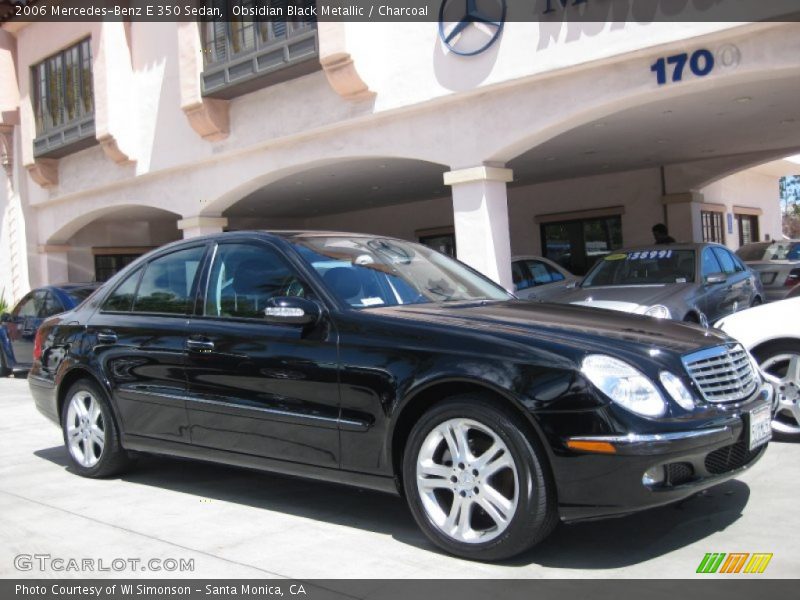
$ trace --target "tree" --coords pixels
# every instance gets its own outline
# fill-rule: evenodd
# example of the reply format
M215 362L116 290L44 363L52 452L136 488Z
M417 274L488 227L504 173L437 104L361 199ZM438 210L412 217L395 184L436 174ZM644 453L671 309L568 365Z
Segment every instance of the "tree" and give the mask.
M800 238L800 175L784 177L780 179L780 193L783 218L783 234L793 239Z

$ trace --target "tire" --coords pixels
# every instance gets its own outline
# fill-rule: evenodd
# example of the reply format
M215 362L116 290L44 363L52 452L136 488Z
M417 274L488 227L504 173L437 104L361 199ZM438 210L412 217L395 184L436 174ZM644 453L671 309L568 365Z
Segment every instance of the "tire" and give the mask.
M759 306L763 303L762 299L758 296L755 296L752 301L750 305L750 307L754 307Z
M447 552L468 559L489 561L506 559L525 551L541 541L552 531L558 521L555 492L544 451L536 439L531 439L521 418L491 399L475 393L452 397L436 405L423 415L411 431L403 458L403 485L408 504L418 525L432 542ZM456 440L459 431L464 433L469 451L465 457ZM466 521L459 503L468 509ZM487 449L493 445L498 449L491 453Z
M121 445L119 434L106 394L97 383L89 379L81 379L73 384L68 390L62 411L61 419L64 442L72 465L79 475L91 478L100 478L112 476L128 469L133 461Z
M753 351L753 355L763 370L781 380L780 385L776 391L778 395L778 407L772 422L772 428L776 438L783 439L787 441L800 441L800 341L777 341L760 346Z

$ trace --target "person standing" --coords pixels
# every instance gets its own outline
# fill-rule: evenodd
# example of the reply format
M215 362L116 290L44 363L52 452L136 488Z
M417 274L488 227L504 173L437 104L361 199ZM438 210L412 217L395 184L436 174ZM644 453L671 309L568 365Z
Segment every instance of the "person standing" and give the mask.
M662 223L658 223L652 227L652 231L656 244L668 244L675 243L675 239L669 235L668 229L666 225Z

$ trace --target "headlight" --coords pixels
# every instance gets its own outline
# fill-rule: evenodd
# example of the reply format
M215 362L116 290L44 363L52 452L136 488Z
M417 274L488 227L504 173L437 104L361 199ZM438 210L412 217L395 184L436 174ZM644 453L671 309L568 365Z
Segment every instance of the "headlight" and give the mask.
M691 410L695 408L695 404L694 399L691 393L686 387L680 378L668 371L662 371L659 376L660 381L672 398L677 403L683 408L687 410Z
M666 409L666 403L652 381L626 362L604 355L589 355L583 360L581 370L584 375L600 390L616 403L630 411L644 416L655 417L663 415Z
M660 305L654 305L645 311L644 315L653 317L661 319L671 319L671 314L669 310L666 306Z

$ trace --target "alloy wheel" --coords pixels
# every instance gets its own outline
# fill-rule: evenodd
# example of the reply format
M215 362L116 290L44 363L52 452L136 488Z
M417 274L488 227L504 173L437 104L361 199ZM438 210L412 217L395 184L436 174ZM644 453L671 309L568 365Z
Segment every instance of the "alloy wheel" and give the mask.
M780 380L777 391L778 401L777 412L773 421L773 429L777 432L791 434L800 434L800 353L783 352L766 358L760 365L762 369Z
M490 541L503 533L509 525L517 510L519 495L519 478L517 466L505 442L490 428L474 420L457 418L444 421L430 431L423 442L418 454L416 468L416 484L425 512L432 523L442 532L455 541L466 543L481 543Z
M68 447L73 458L81 465L88 468L95 466L101 458L105 444L105 426L101 409L97 400L92 393L86 390L80 390L74 394L69 402L66 421Z

